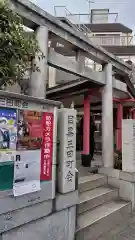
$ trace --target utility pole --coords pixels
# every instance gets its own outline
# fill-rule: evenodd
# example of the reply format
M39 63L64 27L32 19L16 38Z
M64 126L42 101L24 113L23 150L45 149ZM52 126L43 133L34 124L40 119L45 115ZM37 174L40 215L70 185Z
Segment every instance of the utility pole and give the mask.
M90 23L91 21L91 3L94 3L94 1L90 0L85 0L88 2L89 6L89 13Z

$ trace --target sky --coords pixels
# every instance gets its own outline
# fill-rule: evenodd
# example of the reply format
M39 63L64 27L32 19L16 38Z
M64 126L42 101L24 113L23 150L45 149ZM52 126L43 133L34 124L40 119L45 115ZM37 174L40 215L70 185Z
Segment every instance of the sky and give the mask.
M114 12L119 14L118 21L116 21L122 23L125 25L133 29L135 33L135 0L91 0L95 3L91 3L91 8L109 8L110 10L110 12ZM66 6L67 9L72 13L88 13L89 11L89 7L87 0L31 0L31 2L32 2L39 6L46 11L53 15L54 15L54 6ZM64 13L64 8L57 8L57 14L62 16ZM113 15L111 20L114 20L114 17L116 16Z

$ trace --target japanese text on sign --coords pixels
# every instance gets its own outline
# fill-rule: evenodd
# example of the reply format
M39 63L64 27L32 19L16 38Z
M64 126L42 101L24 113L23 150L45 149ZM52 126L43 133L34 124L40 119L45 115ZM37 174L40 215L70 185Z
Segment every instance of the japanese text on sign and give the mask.
M68 118L68 125L67 140L67 144L66 149L67 159L65 163L66 165L67 172L65 178L67 181L68 182L72 182L72 178L74 177L73 165L75 160L74 157L75 148L73 139L75 134L74 131L74 116L69 115Z
M43 123L42 121L43 127L43 139L42 143L41 158L41 175L40 179L43 180L51 180L52 176L52 166L53 148L53 113L44 113L43 116Z
M11 107L20 108L26 108L27 110L28 106L28 103L29 102L18 99L16 99L8 98L0 97L0 105L3 106Z
M1 107L5 107L23 109L27 109L41 111L42 109L44 113L47 109L46 105L39 103L38 104L33 102L33 101L28 100L30 101L15 98L5 97L0 97L0 105Z

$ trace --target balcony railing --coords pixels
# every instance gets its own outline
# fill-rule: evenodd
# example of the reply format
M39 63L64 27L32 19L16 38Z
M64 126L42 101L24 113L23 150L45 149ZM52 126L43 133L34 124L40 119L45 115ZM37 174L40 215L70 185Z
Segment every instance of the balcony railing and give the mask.
M69 20L71 24L76 27L77 30L83 33L85 34L83 35L87 35L91 33L90 29L84 24L80 22L80 19L78 19L78 14L76 15L77 14L73 14L65 7L67 6L54 6L54 13L55 17L63 17L67 18L68 22Z
M96 44L101 45L112 46L110 45L122 46L133 45L133 36L114 36L116 35L112 36L113 35L109 36L93 36L89 38Z
M102 10L98 12L99 11L88 13L72 13L68 10L66 6L61 5L58 5L54 6L54 13L55 17L65 17L74 24L78 25L79 24L88 24L93 22L94 19L94 23L116 23L118 19L118 13L113 12L109 12L105 10L102 13Z

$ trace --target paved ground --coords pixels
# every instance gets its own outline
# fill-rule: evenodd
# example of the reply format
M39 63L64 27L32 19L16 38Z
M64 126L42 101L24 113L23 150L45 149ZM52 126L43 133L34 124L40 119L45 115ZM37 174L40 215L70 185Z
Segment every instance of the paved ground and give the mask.
M133 213L131 217L130 216L128 220L126 219L122 224L118 226L114 229L113 229L101 237L97 239L100 240L135 240L135 213Z
M79 177L87 176L88 175L92 173L90 173L90 169L88 166L88 168L81 166L81 157L79 152L77 152L77 168L79 173ZM93 167L97 166L101 166L103 165L102 160L102 156L99 154L95 154L94 157L94 161L91 162L91 166Z

